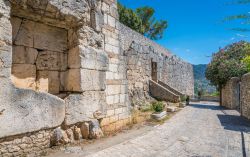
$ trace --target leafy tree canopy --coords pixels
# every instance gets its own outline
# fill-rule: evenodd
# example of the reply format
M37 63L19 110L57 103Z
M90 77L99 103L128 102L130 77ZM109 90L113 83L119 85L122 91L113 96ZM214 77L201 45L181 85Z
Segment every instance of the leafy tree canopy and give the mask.
M142 7L138 8L135 10L133 10L122 5L123 4L118 3L118 8L119 18L120 22L124 24L134 30L142 34L151 39L156 40L163 38L163 36L164 32L168 25L167 21L161 20L156 20L154 17L155 10L153 8L149 7Z
M250 55L247 56L242 60L245 65L246 65L248 73L249 71L250 73Z
M235 77L240 77L244 74L247 73L247 69L246 65L242 61L246 56L250 54L250 43L243 41L241 41L227 46L223 49L220 49L218 53L213 54L213 56L212 61L208 64L206 72L206 78L211 81L212 84L219 88L219 89L223 87L230 78Z

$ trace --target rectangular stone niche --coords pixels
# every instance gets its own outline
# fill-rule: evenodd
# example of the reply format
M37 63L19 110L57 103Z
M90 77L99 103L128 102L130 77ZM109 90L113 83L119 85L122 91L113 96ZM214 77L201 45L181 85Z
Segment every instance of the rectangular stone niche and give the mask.
M57 95L64 92L64 79L65 81L64 74L68 68L67 60L68 54L68 31L65 29L47 25L29 20L15 17L11 17L13 41L12 68L12 81L16 87L21 88L30 89L39 91L46 92Z

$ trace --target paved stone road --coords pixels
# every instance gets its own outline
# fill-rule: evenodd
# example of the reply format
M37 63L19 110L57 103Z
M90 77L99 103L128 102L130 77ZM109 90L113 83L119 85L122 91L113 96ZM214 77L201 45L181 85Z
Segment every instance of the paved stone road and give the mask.
M240 117L236 111L230 110L226 110L213 103L205 103L203 104L194 104L185 108L164 124L155 128L153 130L135 138L92 154L88 155L88 157L154 157L152 156L161 157L187 157L185 156L197 157L250 157L250 122ZM84 154L79 155L84 157Z
M131 140L122 143L88 156L95 157L135 157L140 157L167 156L171 157L192 156L201 156L224 157L239 157L243 156L250 157L250 122L240 118L236 111L229 110L225 110L211 103L209 103L204 105L196 104L187 107L166 123L158 127L154 130L146 134Z

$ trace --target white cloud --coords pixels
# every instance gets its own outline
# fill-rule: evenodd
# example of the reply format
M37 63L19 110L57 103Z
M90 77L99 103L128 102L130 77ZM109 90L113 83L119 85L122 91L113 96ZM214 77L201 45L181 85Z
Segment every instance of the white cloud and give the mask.
M248 37L248 36L241 34L237 33L239 34L236 34L236 36L244 38Z

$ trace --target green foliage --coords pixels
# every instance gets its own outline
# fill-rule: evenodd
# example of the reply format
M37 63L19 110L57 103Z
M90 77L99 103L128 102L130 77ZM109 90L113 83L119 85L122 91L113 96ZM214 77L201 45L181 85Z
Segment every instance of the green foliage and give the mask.
M219 92L217 91L211 94L209 95L212 96L219 96Z
M152 104L153 110L156 112L162 112L164 110L165 104L164 106L163 102L155 102L153 103Z
M182 97L181 95L181 99L182 103L184 101L186 101L187 97L188 96L183 95Z
M120 22L126 25L132 29L142 34L144 33L144 27L143 27L141 18L131 9L127 8L119 3L118 4L118 8L119 18Z
M250 56L249 55L245 57L242 61L245 65L247 69L248 72L250 72Z
M225 47L225 48L220 50L215 54L213 54L213 56L212 61L208 64L206 72L206 78L211 81L211 83L217 87L219 89L221 89L231 77L240 77L244 74L247 73L247 69L245 65L242 61L245 57L250 51L250 43L244 41L240 41L240 42L235 43Z
M124 24L134 30L142 34L151 39L156 40L160 39L163 37L164 31L167 27L168 25L167 21L161 20L157 21L154 17L155 10L153 8L149 7L144 7L138 8L135 10L133 10L122 5L123 4L118 3L118 8L119 18L120 22Z

